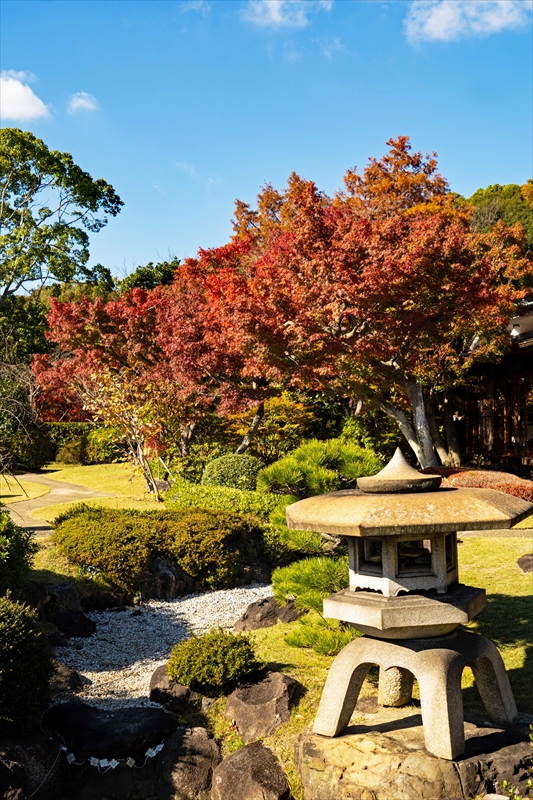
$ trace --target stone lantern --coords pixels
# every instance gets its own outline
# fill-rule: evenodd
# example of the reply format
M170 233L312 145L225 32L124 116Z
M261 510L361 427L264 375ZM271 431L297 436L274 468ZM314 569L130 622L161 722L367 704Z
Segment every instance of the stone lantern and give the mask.
M372 664L380 665L379 701L384 705L399 706L410 701L414 675L418 682L426 748L436 756L454 760L464 752L464 725L460 677L465 666L470 666L487 713L497 724L512 725L518 713L500 654L494 644L481 635L457 629L458 625L467 623L486 606L485 590L458 583L457 531L508 528L525 517L533 505L521 499L490 489L440 488L441 477L421 474L409 466L398 449L391 462L378 475L358 479L358 488L305 499L286 508L287 523L290 528L347 536L349 557L349 587L323 600L324 616L350 623L365 635L349 643L334 660L325 685L313 731L324 736L337 736L344 731L354 710L364 678Z

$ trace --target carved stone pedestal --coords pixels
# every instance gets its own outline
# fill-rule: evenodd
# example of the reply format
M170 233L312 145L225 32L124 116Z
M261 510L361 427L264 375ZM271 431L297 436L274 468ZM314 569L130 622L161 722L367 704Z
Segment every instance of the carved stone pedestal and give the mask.
M516 706L502 659L495 645L483 636L460 630L437 638L391 641L364 636L349 643L336 658L329 672L312 732L333 738L344 731L353 713L362 684L370 667L377 664L384 673L392 669L397 677L399 668L412 674L419 684L421 710L426 750L443 759L454 759L462 755L465 745L461 677L466 665L471 668L488 717L499 725L512 726L517 716Z

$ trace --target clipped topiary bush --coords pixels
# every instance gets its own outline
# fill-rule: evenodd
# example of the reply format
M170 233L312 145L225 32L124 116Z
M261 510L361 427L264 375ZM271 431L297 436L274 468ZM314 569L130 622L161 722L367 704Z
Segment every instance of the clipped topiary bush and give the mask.
M15 602L8 596L0 598L0 725L24 720L31 706L40 701L46 690L48 681L53 671L50 649L44 634L40 628L37 613L25 605Z
M172 680L205 693L218 692L232 688L248 678L262 666L257 659L252 642L246 635L235 635L220 628L198 637L194 637L179 643L173 649L167 667L167 673Z
M262 533L255 518L227 512L198 509L183 511L154 511L116 510L80 504L55 520L55 536L59 552L75 563L96 569L118 585L129 590L137 588L152 559L156 556L172 559L199 584L210 589L232 588L237 584L244 566L251 558L250 537L256 535L260 540Z
M185 482L180 482L171 488L166 494L164 500L166 506L171 510L181 510L199 508L207 508L211 510L233 512L253 515L263 520L268 520L271 512L280 502L280 497L276 495L226 487L201 485Z
M298 499L326 493L355 486L358 477L375 474L382 468L381 459L371 450L363 448L341 439L333 439L325 441L312 440L260 472L257 479L258 491L293 495Z
M257 475L264 465L260 459L246 454L227 454L208 462L203 473L201 483L210 486L223 486L252 491L256 490Z
M5 595L9 590L16 599L20 597L30 569L33 558L39 547L33 539L32 533L21 528L14 523L6 512L0 512L0 596Z

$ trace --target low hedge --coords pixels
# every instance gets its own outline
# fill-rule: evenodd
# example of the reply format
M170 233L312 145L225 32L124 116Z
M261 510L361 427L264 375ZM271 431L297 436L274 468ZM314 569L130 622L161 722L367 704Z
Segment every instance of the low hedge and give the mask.
M183 510L197 508L208 508L212 510L234 512L253 515L263 520L268 520L272 511L279 505L281 498L276 495L221 486L211 486L194 484L183 481L172 487L165 495L165 505L172 510Z
M482 488L491 488L533 503L533 481L521 478L511 473L495 470L474 469L462 467L439 467L425 469L421 472L441 474L445 479L444 485L455 487Z
M79 504L55 520L55 536L59 552L76 564L97 570L123 588L134 591L139 585L144 573L155 556L172 559L202 586L209 589L231 588L237 584L243 568L251 557L250 536L262 537L262 531L255 518L225 511L198 509L183 511L152 511L116 510Z
M208 463L204 470L201 481L202 485L223 486L252 491L256 490L257 475L264 466L263 462L258 458L247 454L227 454L213 460Z

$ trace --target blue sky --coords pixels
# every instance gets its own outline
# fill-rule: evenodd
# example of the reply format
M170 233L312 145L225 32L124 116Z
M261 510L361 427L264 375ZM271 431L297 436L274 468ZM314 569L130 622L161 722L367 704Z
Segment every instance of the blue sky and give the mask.
M125 203L122 213L91 239L91 262L104 264L120 276L149 261L194 255L198 248L220 245L229 239L235 197L252 203L265 180L282 189L293 169L331 194L341 185L345 170L384 153L390 136L409 134L415 149L438 152L440 169L454 190L467 195L492 183L524 183L532 174L532 81L533 73L532 0L183 0L1 0L2 125L23 128L42 138L50 148L69 151L82 168L111 182Z

